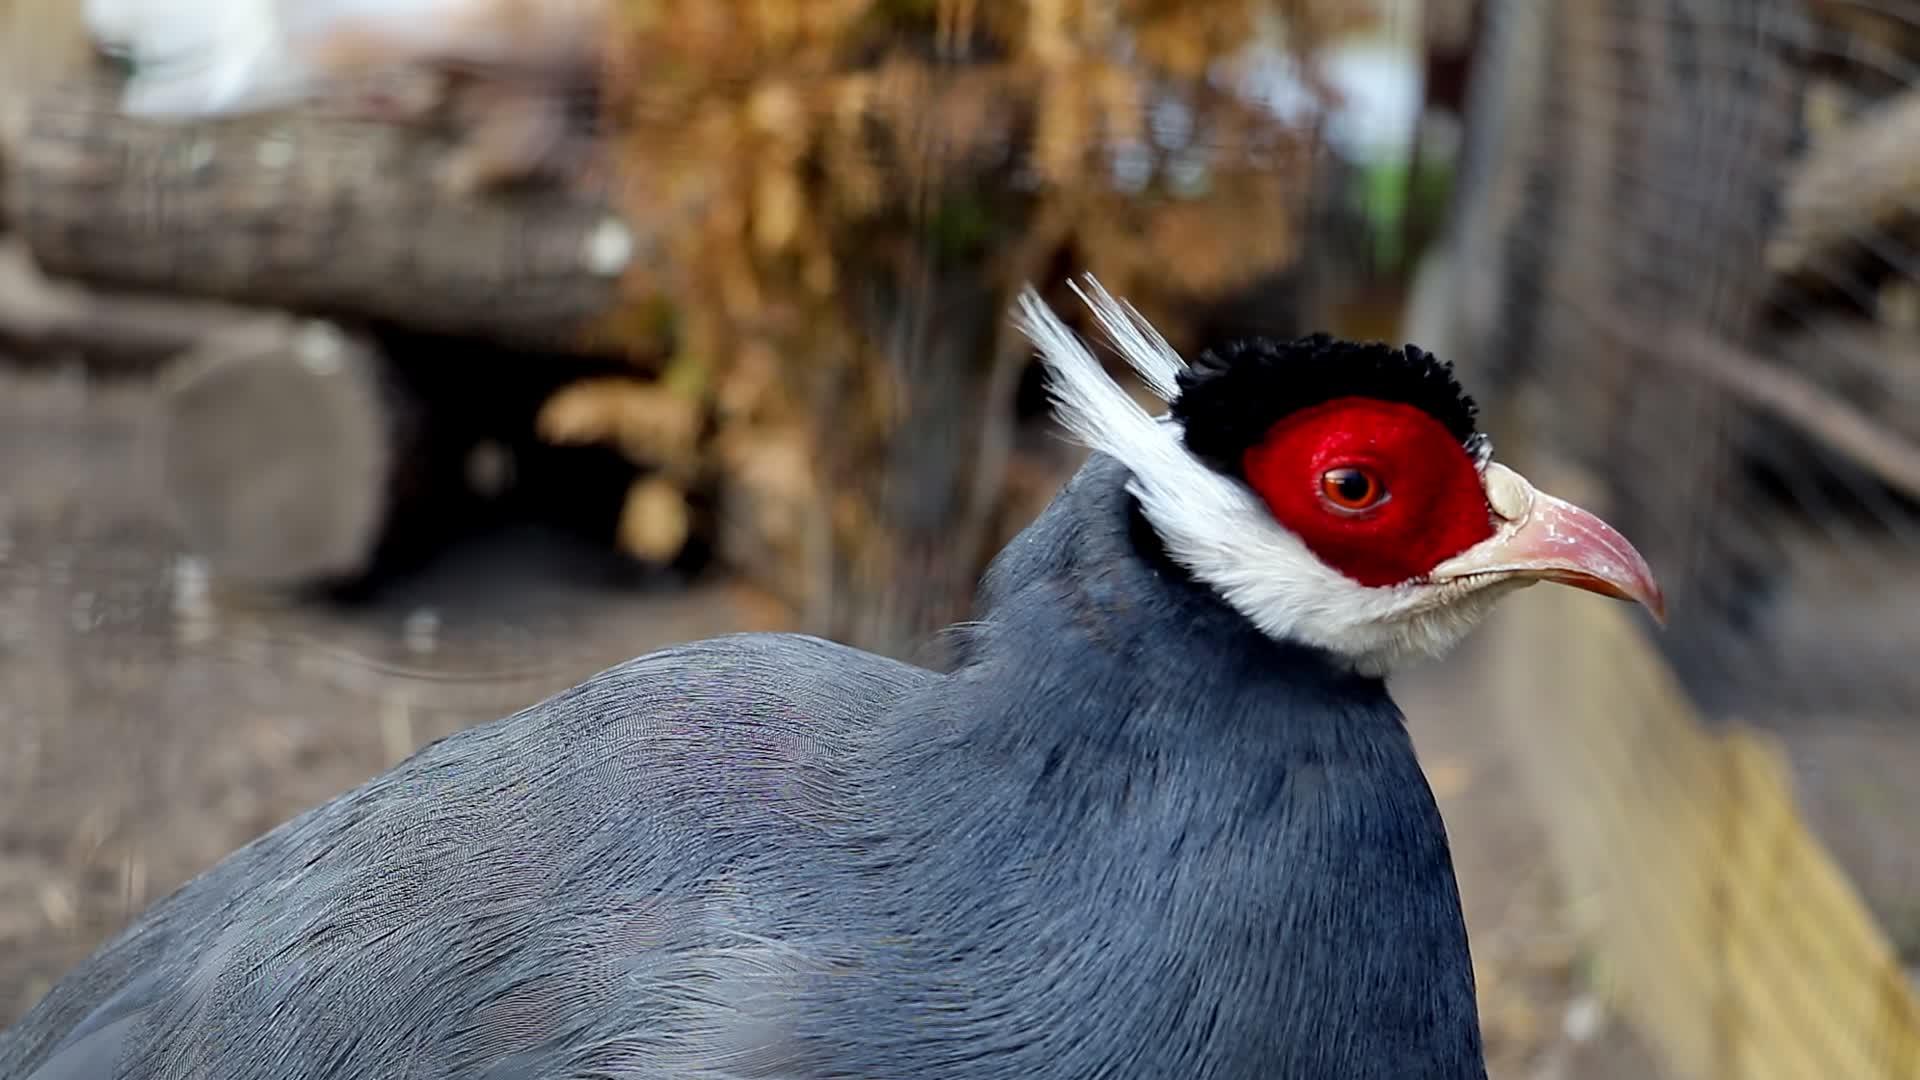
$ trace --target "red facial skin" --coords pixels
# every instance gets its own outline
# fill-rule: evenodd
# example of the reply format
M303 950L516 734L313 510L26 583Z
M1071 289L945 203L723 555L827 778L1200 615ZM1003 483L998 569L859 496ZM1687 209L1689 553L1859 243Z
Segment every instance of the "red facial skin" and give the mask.
M1435 566L1493 535L1495 525L1477 469L1462 445L1439 422L1412 405L1349 396L1287 415L1243 456L1244 475L1279 523L1297 535L1320 560L1364 587L1390 586L1423 577ZM1337 472L1330 482L1329 471L1359 469L1361 477Z

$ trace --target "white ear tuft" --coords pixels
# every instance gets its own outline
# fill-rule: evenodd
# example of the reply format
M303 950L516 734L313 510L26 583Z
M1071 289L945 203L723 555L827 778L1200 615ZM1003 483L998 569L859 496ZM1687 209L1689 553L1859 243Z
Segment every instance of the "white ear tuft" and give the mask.
M1021 291L1014 320L1017 327L1034 343L1049 374L1050 391L1059 420L1075 438L1091 449L1104 451L1132 464L1140 448L1170 441L1157 422L1113 380L1081 340L1029 285Z
M1177 376L1187 365L1163 337L1130 303L1114 298L1091 273L1082 277L1087 286L1084 291L1078 283L1069 286L1085 302L1103 331L1129 365L1160 399L1170 403L1178 394Z

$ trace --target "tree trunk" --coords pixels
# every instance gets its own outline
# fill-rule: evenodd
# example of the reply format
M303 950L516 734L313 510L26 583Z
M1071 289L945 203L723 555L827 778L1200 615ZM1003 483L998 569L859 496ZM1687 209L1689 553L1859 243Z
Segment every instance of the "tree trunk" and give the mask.
M370 319L405 327L540 348L582 348L584 336L620 304L620 278L635 261L654 258L651 248L599 197L555 191L460 198L433 181L448 144L417 128L294 112L186 125L119 115L103 92L68 89L16 102L4 128L5 187L0 212L46 271L95 284Z
M823 622L833 636L887 655L906 656L922 653L932 632L966 616L983 561L989 553L1012 434L1014 395L1025 350L1005 323L1006 300L974 267L937 267L923 263L869 279L857 300L877 346L863 373L870 382L862 393L888 396L893 420L879 446L841 445L832 429L822 429L825 490L856 494L857 514L841 501Z

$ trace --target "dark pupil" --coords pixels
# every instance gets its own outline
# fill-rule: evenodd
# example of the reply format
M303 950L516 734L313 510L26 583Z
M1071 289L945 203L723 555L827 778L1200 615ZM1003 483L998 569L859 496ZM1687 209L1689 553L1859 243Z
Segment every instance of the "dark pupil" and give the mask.
M1362 502L1371 494L1372 485L1368 477L1362 471L1350 470L1338 470L1334 475L1333 480L1337 496L1348 502Z

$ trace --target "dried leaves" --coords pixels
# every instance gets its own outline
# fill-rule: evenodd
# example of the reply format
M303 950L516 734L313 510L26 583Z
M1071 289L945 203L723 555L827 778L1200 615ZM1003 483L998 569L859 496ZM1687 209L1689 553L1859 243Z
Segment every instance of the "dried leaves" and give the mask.
M616 0L608 48L607 128L615 134L625 208L640 230L664 237L667 272L635 283L636 304L663 285L674 307L675 369L696 372L704 405L713 411L724 508L737 488L765 489L770 475L796 490L786 504L812 504L822 462L848 464L880 452L909 413L884 383L914 366L874 314L875 297L912 295L927 274L959 275L1003 297L1064 261L1099 274L1148 309L1168 310L1249 281L1296 258L1314 130L1289 124L1243 88L1252 50L1303 50L1367 17L1368 5L1338 0ZM789 449L803 468L769 468L743 449L737 426L772 432L831 431ZM872 524L869 508L819 517ZM556 402L559 418L591 409ZM759 516L785 520L793 506Z
M675 235L680 301L689 319L687 349L713 361L736 347L741 332L792 330L821 316L845 283L848 236L877 222L920 243L939 243L948 204L967 199L998 233L1019 233L1025 221L1064 206L1073 212L1065 237L1097 272L1164 266L1171 288L1209 293L1283 264L1293 255L1310 132L1289 128L1259 103L1223 88L1248 46L1310 45L1365 18L1365 5L1309 0L624 0L616 5L610 48L610 125L624 140L629 211ZM988 274L1028 268L999 265L976 243L970 250Z

